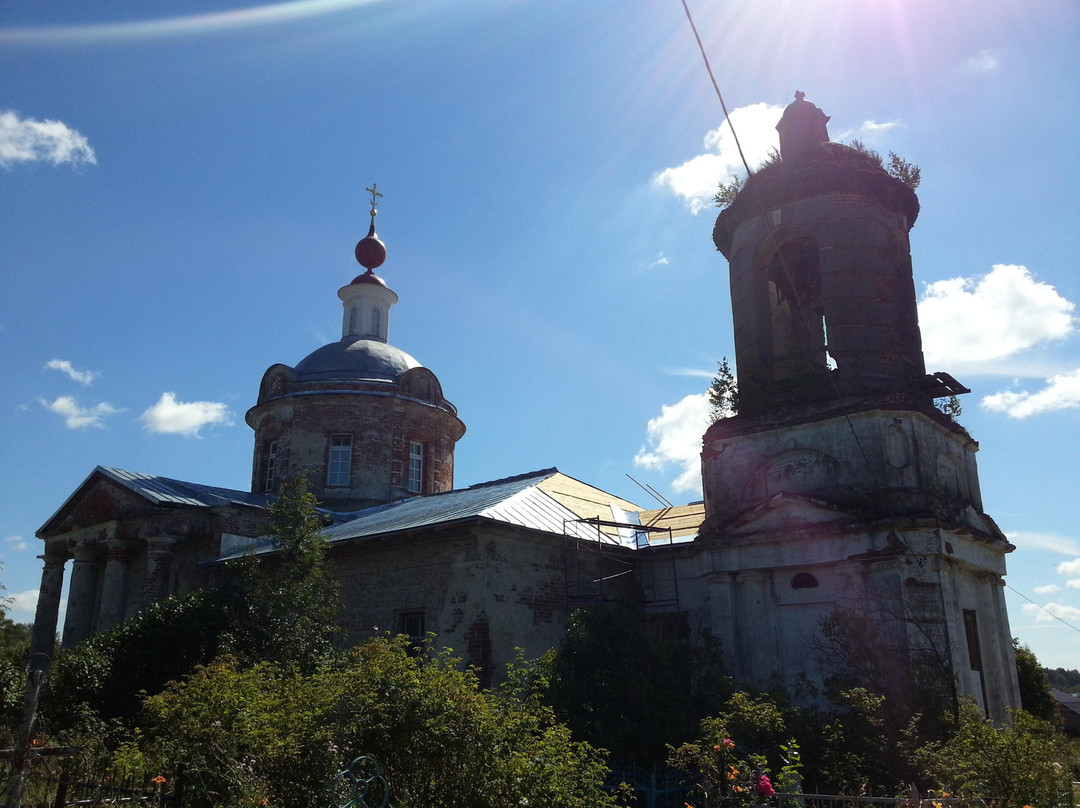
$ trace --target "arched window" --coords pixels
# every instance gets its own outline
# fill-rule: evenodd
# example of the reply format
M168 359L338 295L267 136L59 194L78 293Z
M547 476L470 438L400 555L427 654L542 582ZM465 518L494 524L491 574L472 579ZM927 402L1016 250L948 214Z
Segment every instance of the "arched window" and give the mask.
M820 300L822 285L817 241L808 236L800 236L786 241L772 257L767 269L772 329L772 355L775 361L783 365L781 376L802 375L810 368L826 368L826 338L824 312Z
M375 336L381 336L381 310L377 307L372 307L371 314L371 326L368 334Z
M806 572L801 572L792 577L791 582L792 589L815 588L819 586L818 582L815 576Z
M348 331L350 335L357 334L357 316L358 312L355 306L350 309Z

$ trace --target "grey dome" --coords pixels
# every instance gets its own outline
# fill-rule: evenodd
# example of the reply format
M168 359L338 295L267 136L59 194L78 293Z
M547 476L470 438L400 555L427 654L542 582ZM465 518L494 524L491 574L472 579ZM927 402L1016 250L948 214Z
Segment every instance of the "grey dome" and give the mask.
M401 350L380 340L351 336L322 347L311 353L295 366L294 371L299 382L329 380L369 380L395 382L403 372L422 366L413 357Z

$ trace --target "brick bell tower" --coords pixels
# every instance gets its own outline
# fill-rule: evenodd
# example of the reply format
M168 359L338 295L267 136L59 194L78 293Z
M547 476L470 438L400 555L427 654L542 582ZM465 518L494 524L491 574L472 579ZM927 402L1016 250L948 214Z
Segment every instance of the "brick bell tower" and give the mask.
M881 655L890 665L977 700L995 721L1019 702L1004 593L1005 554L1014 548L983 510L975 457L978 446L963 427L933 406L934 398L968 392L946 373L925 373L908 237L920 209L915 192L865 153L828 141L826 114L798 93L779 123L781 160L755 173L716 220L713 241L729 262L739 400L738 415L718 421L703 436L702 467L707 519L701 537L714 545L709 623L726 627L725 653L738 677L762 684L801 681L820 686L841 672L821 629L826 618L862 626L863 636L876 638L868 652Z
M355 247L355 259L366 270L337 292L343 304L342 338L311 353L294 367L275 363L262 377L257 404L246 413L246 421L255 431L252 492L274 492L283 479L304 473L323 506L336 511L356 510L416 495L452 490L455 444L466 432L454 406L444 397L438 378L410 355L388 343L390 310L399 298L374 271L384 263L387 249L374 230L378 198L382 196L373 184L370 231Z

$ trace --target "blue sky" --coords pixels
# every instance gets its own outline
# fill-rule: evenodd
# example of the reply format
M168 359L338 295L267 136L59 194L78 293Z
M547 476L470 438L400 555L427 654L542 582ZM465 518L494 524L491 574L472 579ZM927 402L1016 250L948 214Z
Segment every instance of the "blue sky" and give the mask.
M679 0L314 0L253 6L246 3L14 2L0 8L0 413L0 573L16 619L30 619L40 569L34 533L97 464L247 489L253 438L243 419L268 365L295 362L341 333L337 289L357 273L351 248L367 229L367 184L385 192L377 225L390 254L380 273L401 297L392 314L390 339L435 372L469 428L455 455L458 486L550 466L648 506L629 474L680 502L697 499L695 467L704 413L702 394L720 356L734 357L725 262L711 244L711 191L737 169L729 135ZM928 369L948 371L971 388L960 420L978 441L984 504L1018 548L1009 558L1008 599L1013 630L1047 666L1080 667L1080 532L1075 512L1080 476L1080 282L1072 235L1079 215L1080 6L1035 0L830 0L706 2L689 2L738 132L754 162L772 145L779 112L799 88L831 117L830 136L897 153L922 166L921 213L911 235Z

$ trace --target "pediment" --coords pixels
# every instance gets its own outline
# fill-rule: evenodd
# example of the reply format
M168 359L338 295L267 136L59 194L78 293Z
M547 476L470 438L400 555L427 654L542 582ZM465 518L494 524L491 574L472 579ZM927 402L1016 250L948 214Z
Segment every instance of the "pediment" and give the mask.
M37 532L38 537L46 538L84 529L95 525L118 521L127 517L144 514L159 504L148 497L144 496L112 479L99 467L75 490L57 511Z
M747 535L795 530L808 527L850 522L852 514L815 498L796 494L778 493L763 502L732 517L723 528L730 535Z

